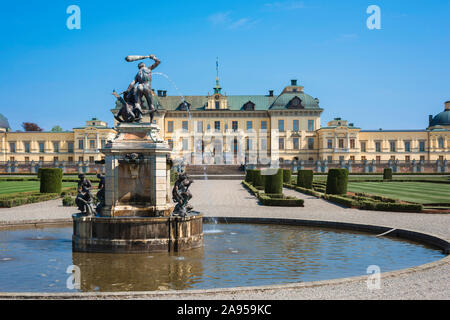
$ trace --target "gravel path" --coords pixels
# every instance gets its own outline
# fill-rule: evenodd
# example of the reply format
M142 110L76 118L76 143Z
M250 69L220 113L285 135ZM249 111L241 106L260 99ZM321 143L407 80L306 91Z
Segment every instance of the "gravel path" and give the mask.
M344 208L325 201L290 190L285 190L286 194L305 199L305 208L291 208L269 207L259 205L257 199L241 186L240 181L232 180L196 180L190 189L194 197L191 201L195 208L206 216L239 217L293 218L305 220L316 220L345 222L376 225L406 229L436 235L450 241L450 214L428 214L385 212L367 211ZM227 290L223 292L209 292L198 291L175 294L171 293L153 293L141 298L164 299L446 299L450 299L450 259L446 258L443 262L432 267L422 267L414 268L407 273L398 272L390 273L381 279L381 289L368 291L365 277L355 278L355 281L332 281L292 285L264 289L234 290ZM53 200L48 202L7 209L0 209L0 223L11 221L56 219L69 218L77 209L62 207L61 200Z

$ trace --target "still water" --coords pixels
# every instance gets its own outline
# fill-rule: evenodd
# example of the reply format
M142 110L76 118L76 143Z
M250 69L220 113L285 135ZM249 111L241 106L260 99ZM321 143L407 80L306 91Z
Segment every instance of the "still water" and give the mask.
M205 238L204 247L183 253L111 254L73 253L71 239L72 227L0 231L0 292L70 292L77 289L69 289L66 282L70 274L66 273L68 266L77 265L81 272L81 292L91 292L173 290L268 285L322 280L362 275L366 275L367 266L378 265L385 272L419 265L437 260L444 257L443 252L418 244L384 237L380 238L368 234L335 230L293 226L238 224L204 224Z

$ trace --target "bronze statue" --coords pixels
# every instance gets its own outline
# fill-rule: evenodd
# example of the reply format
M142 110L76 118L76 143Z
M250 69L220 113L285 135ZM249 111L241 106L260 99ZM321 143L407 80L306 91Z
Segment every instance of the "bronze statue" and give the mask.
M100 180L99 182L98 189L99 190L96 195L97 199L97 205L96 209L97 213L101 214L101 210L105 205L105 176L104 176L99 173L97 176Z
M177 203L175 207L172 215L184 217L188 215L188 213L192 211L193 207L190 205L188 203L192 196L191 192L188 190L193 181L185 172L179 174L177 179L174 185L173 192L172 190L173 201Z
M150 55L148 56L128 56L126 59L128 62L140 60L144 59L149 58L155 61L150 67L146 67L145 63L142 62L138 64L139 71L135 77L135 78L130 84L127 90L127 95L133 95L135 100L135 107L141 110L143 103L142 97L145 96L148 105L150 116L150 122L153 123L154 114L156 109L153 103L151 85L152 78L151 71L157 67L162 62L154 55Z
M92 184L85 176L84 174L80 174L79 176L78 186L77 190L78 194L75 200L76 205L82 214L85 214L90 216L95 214L93 208L93 203L94 199L91 193Z
M130 94L127 91L123 93L124 97L123 98L113 90L113 94L118 100L122 106L118 113L113 117L119 122L125 122L127 123L138 122L142 120L142 109L134 103L134 94Z

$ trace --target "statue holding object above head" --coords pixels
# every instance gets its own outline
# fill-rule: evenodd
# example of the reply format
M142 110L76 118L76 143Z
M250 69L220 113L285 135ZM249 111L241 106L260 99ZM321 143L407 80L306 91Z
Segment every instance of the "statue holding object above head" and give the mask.
M126 61L130 62L134 61L141 60L148 58L154 60L154 63L150 67L146 67L145 63L142 62L138 64L139 71L135 77L135 78L130 84L126 92L128 95L132 94L135 99L135 104L136 108L142 109L143 101L142 99L144 95L149 108L150 118L152 123L156 109L153 103L151 85L152 76L151 75L151 71L157 67L161 62L155 55L150 55L148 56L130 56L126 57Z

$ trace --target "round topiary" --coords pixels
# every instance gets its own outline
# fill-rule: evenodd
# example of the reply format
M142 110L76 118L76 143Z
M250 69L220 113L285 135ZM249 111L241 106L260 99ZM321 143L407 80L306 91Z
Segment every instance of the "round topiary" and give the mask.
M383 180L392 180L393 171L392 168L385 168L383 174Z
M330 194L343 195L347 194L348 174L348 170L346 169L330 169L328 173L327 181L326 194Z
M286 183L291 184L292 171L289 169L283 169L283 182Z
M297 185L300 187L309 189L313 189L313 180L314 174L312 170L299 170L297 176Z
M253 184L254 179L253 177L255 173L255 171L258 171L254 169L248 169L246 172L246 174L245 181L251 184Z
M265 179L265 193L268 194L282 194L283 192L283 169L278 169L277 173L273 175L266 175L264 179Z
M62 181L63 173L62 169L58 168L39 168L38 175L40 178L40 193L61 193L62 187Z

